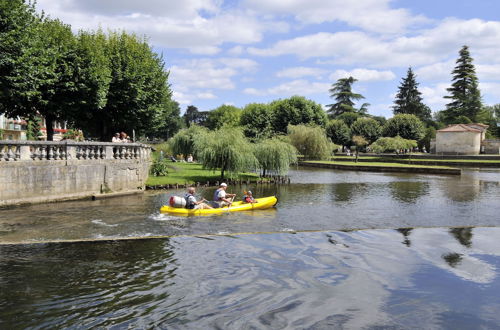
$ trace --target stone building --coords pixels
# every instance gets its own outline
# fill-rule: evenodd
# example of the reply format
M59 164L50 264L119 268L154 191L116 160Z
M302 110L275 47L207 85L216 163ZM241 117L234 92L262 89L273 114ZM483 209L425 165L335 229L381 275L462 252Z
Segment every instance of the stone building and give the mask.
M498 154L499 152L497 142L500 146L500 141L492 140L485 140L486 132L488 125L474 123L469 124L457 124L451 125L443 129L437 131L435 142L435 153L438 154L461 155L476 155L483 153Z
M0 130L2 130L2 139L9 140L26 140L26 128L27 122L19 118L14 119L5 117L3 114L0 114Z

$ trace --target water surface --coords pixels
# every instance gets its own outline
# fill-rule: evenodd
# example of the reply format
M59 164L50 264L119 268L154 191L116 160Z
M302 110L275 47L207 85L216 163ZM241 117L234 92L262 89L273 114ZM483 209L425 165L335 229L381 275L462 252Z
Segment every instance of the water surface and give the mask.
M77 328L260 329L371 329L380 328L409 329L499 329L500 322L500 172L468 170L460 177L348 172L314 169L300 169L292 172L292 184L283 186L231 187L227 191L239 192L250 187L257 196L278 195L279 203L275 209L206 217L174 217L158 213L159 207L167 201L171 193L181 195L182 191L154 193L95 201L79 201L0 209L0 328ZM58 240L104 238L146 237L171 234L172 238L76 243L51 243ZM204 197L212 196L213 188L199 190ZM34 242L38 244L13 244L17 242Z

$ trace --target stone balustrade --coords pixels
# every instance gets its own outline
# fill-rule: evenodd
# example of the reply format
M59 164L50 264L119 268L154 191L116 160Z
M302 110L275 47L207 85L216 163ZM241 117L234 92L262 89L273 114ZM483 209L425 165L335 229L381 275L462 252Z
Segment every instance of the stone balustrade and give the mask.
M0 140L0 162L17 162L21 161L26 162L54 161L61 160L81 161L86 160L149 160L150 156L151 148L147 145L136 143L117 143L95 142L86 142L64 141L59 142L43 141L14 141Z

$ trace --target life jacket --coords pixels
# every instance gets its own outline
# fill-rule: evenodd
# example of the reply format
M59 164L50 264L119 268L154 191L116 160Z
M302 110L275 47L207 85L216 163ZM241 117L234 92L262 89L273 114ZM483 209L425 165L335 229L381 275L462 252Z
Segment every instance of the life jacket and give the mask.
M243 201L247 203L252 203L255 199L254 200L253 196L244 195L243 197Z
M195 197L192 194L186 193L184 197L186 201L186 208L189 209L194 209L196 204L195 205L191 198L189 197Z
M219 202L220 201L218 195L219 193L222 188L219 188L214 192L213 199L215 202Z

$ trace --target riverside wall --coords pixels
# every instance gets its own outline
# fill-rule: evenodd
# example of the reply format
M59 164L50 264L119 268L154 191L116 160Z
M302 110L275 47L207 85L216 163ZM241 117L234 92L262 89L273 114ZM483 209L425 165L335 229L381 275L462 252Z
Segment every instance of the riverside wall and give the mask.
M30 203L36 203L81 198L144 190L145 183L147 179L150 162L151 149L147 145L132 143L108 143L64 141L60 142L30 141L0 141L0 206Z

